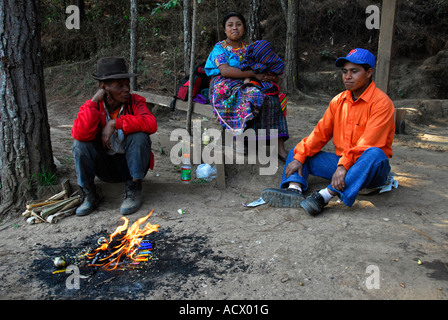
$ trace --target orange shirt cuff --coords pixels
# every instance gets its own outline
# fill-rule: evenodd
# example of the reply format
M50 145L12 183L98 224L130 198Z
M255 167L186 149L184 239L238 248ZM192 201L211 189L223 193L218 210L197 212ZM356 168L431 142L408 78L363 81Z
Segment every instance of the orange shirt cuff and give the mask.
M296 153L293 158L294 159L302 163L303 164L305 163L306 159L306 157Z
M338 163L338 167L339 165L343 165L347 171L348 170L354 165L353 164L352 162L347 159L343 157L341 157Z

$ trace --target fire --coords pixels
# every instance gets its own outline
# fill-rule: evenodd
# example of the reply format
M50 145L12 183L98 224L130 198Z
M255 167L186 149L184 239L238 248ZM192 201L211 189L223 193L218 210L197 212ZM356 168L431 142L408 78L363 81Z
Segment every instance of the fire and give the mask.
M128 228L129 220L125 217L120 218L125 222L121 226L117 227L115 231L110 235L108 241L107 239L96 249L92 253L88 255L88 259L93 259L99 255L97 254L112 252L108 255L99 259L97 263L90 264L90 266L99 266L109 270L113 270L117 268L121 259L126 257L136 262L146 261L147 258L135 256L142 241L145 236L153 232L158 232L159 225L153 225L148 222L143 229L140 228L152 214L154 210L152 210L148 215L139 219ZM116 241L117 245L112 246L112 241ZM126 233L119 239L115 239L115 237L119 238L126 230Z

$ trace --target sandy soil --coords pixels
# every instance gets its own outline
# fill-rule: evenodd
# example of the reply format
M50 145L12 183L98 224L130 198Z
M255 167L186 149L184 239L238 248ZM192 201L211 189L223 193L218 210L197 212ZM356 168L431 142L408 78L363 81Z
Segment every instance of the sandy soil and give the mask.
M258 165L227 165L227 190L217 190L216 182L181 184L179 171L169 160L169 151L154 142L153 148L156 158L155 170L148 173L144 183L144 204L139 212L129 216L131 223L155 210L148 222L159 225L154 255L161 257L148 266L153 271L136 281L130 274L138 275L138 271L122 271L92 285L94 275L87 279L81 279L81 290L65 289L66 273L53 275L52 259L72 248L79 248L103 233L111 233L122 223L119 210L125 186L98 183L105 197L97 212L85 217L70 216L55 224L28 225L22 217L9 217L0 227L0 299L186 299L197 300L250 299L298 300L305 299L448 299L448 226L446 182L448 178L447 152L448 148L448 129L446 117L425 118L419 110L419 104L408 102L407 135L396 135L391 165L399 184L398 188L383 194L360 195L351 209L333 200L321 215L311 218L303 210L272 208L266 205L248 209L241 205L258 199L263 188L278 186L282 170L281 164L274 176L258 176ZM76 185L71 149L70 127L82 101L50 100L48 106L54 153L60 164L59 173ZM291 137L286 144L290 149L311 130L326 108L328 103L297 102L289 105L288 121ZM155 110L162 136L173 127L185 127L185 121L171 119L165 110ZM321 188L327 181L310 177L311 191ZM377 276L378 289L370 289L371 279ZM178 209L185 210L181 216Z

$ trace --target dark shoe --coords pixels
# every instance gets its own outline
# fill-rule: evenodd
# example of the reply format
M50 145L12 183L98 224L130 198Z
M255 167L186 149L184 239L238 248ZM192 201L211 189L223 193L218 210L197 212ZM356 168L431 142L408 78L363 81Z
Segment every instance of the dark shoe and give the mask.
M301 204L302 208L309 214L313 216L314 216L320 213L326 204L324 199L320 193L318 192L314 192L314 193L307 197Z
M139 210L142 200L142 180L134 181L130 180L126 182L126 187L125 198L121 206L120 210L122 215L128 215L134 213Z
M94 211L100 203L101 199L96 192L96 188L93 184L93 186L86 188L81 187L81 189L84 195L83 201L81 205L76 209L76 215L79 216L84 216L88 215Z
M300 208L300 203L304 200L303 194L298 190L290 188L280 189L269 188L262 191L261 198L271 206L274 207Z

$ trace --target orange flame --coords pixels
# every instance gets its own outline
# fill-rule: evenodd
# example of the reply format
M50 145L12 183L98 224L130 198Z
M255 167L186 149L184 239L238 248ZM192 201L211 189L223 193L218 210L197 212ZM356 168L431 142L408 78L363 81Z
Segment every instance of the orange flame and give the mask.
M130 228L128 228L129 221L125 216L120 219L124 220L124 224L120 226L109 236L109 240L102 244L90 254L88 255L88 259L92 259L101 251L109 250L109 246L117 235L121 235L127 228L126 234L119 240L119 244L112 248L113 252L106 257L99 259L99 261L109 261L104 263L91 264L90 266L100 266L108 270L112 270L116 269L121 258L125 256L136 262L145 261L145 258L134 257L135 253L136 253L141 242L145 236L153 232L158 232L159 225L153 225L148 222L142 230L140 226L145 223L147 219L151 216L154 210L153 210L146 216L141 218L134 222Z

